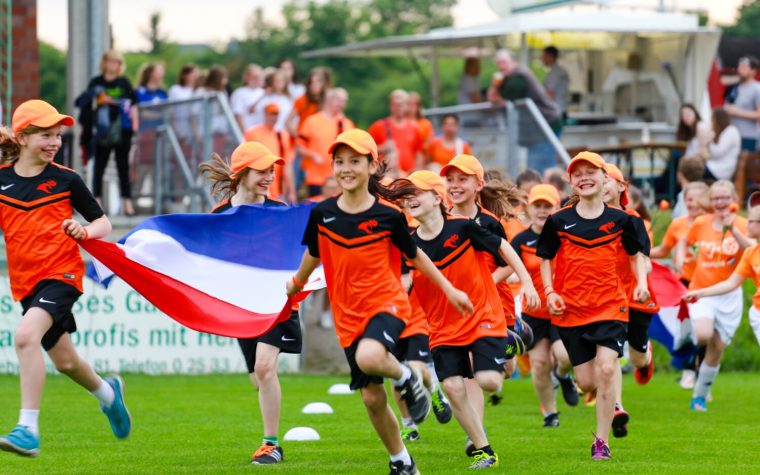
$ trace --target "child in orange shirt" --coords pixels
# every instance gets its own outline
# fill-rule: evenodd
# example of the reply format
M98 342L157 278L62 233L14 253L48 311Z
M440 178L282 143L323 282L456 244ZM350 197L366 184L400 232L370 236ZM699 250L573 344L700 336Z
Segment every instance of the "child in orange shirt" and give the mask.
M459 120L457 114L444 114L441 119L441 136L432 137L428 143L426 149L428 160L428 168L436 171L447 164L451 159L458 155L465 154L472 155L471 148L468 142L458 136Z
M368 133L357 128L340 134L330 149L334 174L342 191L338 197L328 198L312 208L303 242L308 248L296 273L287 284L287 295L293 296L302 289L313 270L322 262L339 342L344 349L351 371L351 387L360 391L371 422L389 454L391 473L414 474L418 471L401 438L398 423L388 403L383 378L392 378L399 389L415 422L424 421L430 409L430 397L417 376L408 366L400 364L392 353L409 319L411 309L400 279L401 253L420 272L442 290L455 310L461 313L473 313L473 307L467 295L454 287L440 272L425 253L419 250L409 233L405 218L400 209L381 198L397 199L412 194L415 189L409 184L389 189L380 183L385 170L384 163L380 162L376 143Z
M689 287L689 291L697 291L711 286L729 278L733 272L742 256L744 250L754 245L754 241L747 236L747 219L737 216L732 205L736 205L738 198L733 183L726 180L719 180L711 185L709 195L713 213L697 218L689 230L686 239L687 246L694 246L697 250L697 258L694 273ZM690 406L693 410L704 412L708 409L706 399L710 388L719 371L721 358L726 347L731 341L740 323L743 306L742 290L738 288L723 295L715 295L702 298L696 302L689 304L689 314L693 327L696 344L706 345L705 356L700 366Z
M621 247L632 259L637 283L634 293L635 301L644 302L650 298L646 282L646 263L644 257L649 251L648 241L643 243L629 214L609 207L603 201L603 185L607 178L602 157L592 152L581 152L575 156L567 168L573 192L580 200L575 204L561 209L547 219L538 241L537 256L541 258L541 271L548 308L573 365L577 383L585 393L597 389L595 440L591 448L592 459L601 460L611 458L608 439L615 408L615 379L620 370L618 359L622 355L628 317L628 296L618 274L617 260Z

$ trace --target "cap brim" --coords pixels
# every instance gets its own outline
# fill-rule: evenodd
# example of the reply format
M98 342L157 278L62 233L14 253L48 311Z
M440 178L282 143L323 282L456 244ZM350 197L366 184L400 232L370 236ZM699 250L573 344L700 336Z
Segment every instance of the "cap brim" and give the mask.
M582 162L585 162L591 165L596 168L600 169L604 168L603 164L600 164L586 158L576 158L578 159L573 159L568 166L567 171L569 175L571 171L571 170Z
M558 202L557 200L548 196L538 196L529 201L528 204L533 204L537 202L542 201L546 202L553 206L557 206Z
M254 169L261 170L265 170L276 164L277 165L284 165L286 161L282 158L272 154L273 155L267 155L259 159L256 164L257 167L261 166L261 168L256 168ZM254 168L252 163L248 168Z
M441 168L440 173L439 171L440 176L444 177L447 175L448 171L452 169L456 169L467 175L477 175L476 171L461 166L457 164L448 164Z
M69 127L73 126L75 123L73 117L67 115L61 114L52 114L36 119L29 124L37 127L46 128L52 127L59 124Z
M341 145L345 145L361 155L367 155L371 156L374 160L378 160L377 154L367 147L362 146L362 145L350 140L337 140L332 144L328 150L328 154L332 155L337 147Z

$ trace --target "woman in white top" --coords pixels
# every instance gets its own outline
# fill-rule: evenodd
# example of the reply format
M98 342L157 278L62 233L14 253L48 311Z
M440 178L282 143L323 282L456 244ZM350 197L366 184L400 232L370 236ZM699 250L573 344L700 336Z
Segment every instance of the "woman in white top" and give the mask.
M713 180L732 180L735 173L741 148L741 137L737 128L731 124L730 116L724 109L720 108L713 109L712 119L714 136L708 147L709 154L705 164L706 166L705 178Z
M279 116L275 128L280 131L285 130L285 123L291 112L293 105L293 100L288 91L288 85L286 77L281 70L276 70L266 75L265 80L265 93L251 107L255 114L263 114L264 109L268 104L275 103L279 109Z
M293 101L304 95L306 93L306 89L305 85L298 83L298 78L296 68L294 61L288 58L284 58L279 65L279 69L285 76L288 93Z
M682 105L679 114L680 118L676 134L677 141L688 142L683 156L698 156L704 159L708 157L708 145L712 137L712 131L710 126L707 122L702 120L694 105L686 103Z
M263 70L259 65L251 64L246 67L243 77L243 85L234 91L231 96L230 103L231 108L242 132L256 125L263 123L264 118L263 114L256 115L249 111L250 106L264 95L263 83Z

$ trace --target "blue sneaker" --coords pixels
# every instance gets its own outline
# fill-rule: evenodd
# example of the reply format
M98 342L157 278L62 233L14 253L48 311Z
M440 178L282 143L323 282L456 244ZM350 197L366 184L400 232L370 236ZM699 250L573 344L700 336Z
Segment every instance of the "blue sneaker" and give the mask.
M35 436L26 426L18 425L8 434L0 438L0 450L11 452L24 456L35 457L39 454L39 437Z
M700 412L707 412L707 403L705 398L699 397L692 397L690 405L690 409Z
M101 409L107 416L114 435L119 439L123 439L129 436L131 429L131 416L124 402L124 381L117 375L112 375L105 378L105 381L113 388L115 395L114 400L110 407L106 407L101 404Z

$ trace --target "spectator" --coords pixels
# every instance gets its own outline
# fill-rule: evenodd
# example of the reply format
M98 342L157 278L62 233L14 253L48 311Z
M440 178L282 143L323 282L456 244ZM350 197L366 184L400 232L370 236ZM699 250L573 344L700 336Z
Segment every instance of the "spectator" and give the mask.
M481 69L479 57L466 57L464 65L464 69L462 77L460 81L458 92L458 104L462 105L480 103L483 99L480 86L480 77ZM461 114L462 122L464 126L475 126L479 125L480 119L480 114L475 112L471 112Z
M554 100L564 121L567 115L566 103L569 89L569 75L566 69L558 63L559 51L555 46L549 46L543 49L541 60L543 64L548 71L544 79L544 86L549 97Z
M398 89L391 92L389 99L390 116L378 120L371 125L368 131L378 145L378 151L388 165L388 177L406 175L415 169L422 169L424 164L422 152L423 142L417 123L407 117L407 110L409 106L409 95L405 90Z
M417 123L423 143L423 149L426 147L429 141L433 137L434 131L434 127L432 123L429 119L422 117L422 111L423 107L422 103L422 99L419 93L413 91L409 93L409 106L407 110L408 117Z
M276 126L279 114L279 109L277 103L271 103L264 107L264 122L246 130L244 136L245 141L255 141L261 143L276 155L285 160L285 165L275 165L275 170L273 182L269 189L269 197L274 198L285 198L293 204L296 200L296 191L294 182L293 163L294 156L291 144L291 136L285 131L278 130Z
M195 86L195 82L199 74L199 68L194 64L185 64L181 69L176 83L169 88L168 95L168 100L186 100L193 97ZM181 104L173 107L172 112L173 127L179 139L182 141L191 139L192 129L191 121L192 109L190 104Z
M736 126L731 123L731 120L727 111L721 108L715 108L713 112L712 118L714 137L708 146L709 154L706 163L705 179L714 181L719 180L732 180L735 173L742 144L742 138L740 132Z
M153 104L165 101L169 98L164 86L164 80L165 68L162 62L152 62L144 65L141 69L139 76L138 86L136 90L136 99L138 105L147 104ZM143 130L156 128L161 123L162 111L141 111L141 125Z
M446 165L454 157L461 154L472 154L470 145L463 139L458 136L459 126L459 120L457 114L445 114L441 120L441 136L433 137L429 142L427 148L427 155L429 158L428 168L434 167L437 170Z
M741 82L730 91L727 100L726 111L731 118L731 122L739 131L741 138L741 149L753 152L758 150L758 139L760 135L760 83L755 78L760 68L760 61L755 56L745 56L740 58L737 67L737 74Z
M688 211L685 201L684 190L692 183L700 182L705 174L705 162L701 157L693 156L686 156L679 161L676 178L681 190L677 196L676 202L672 211L672 220L686 215Z
M302 158L301 166L305 173L305 181L309 198L323 193L323 186L328 177L332 176L332 161L328 151L336 137L344 131L355 128L354 123L343 114L348 98L348 94L344 88L335 88L327 91L323 110L312 115L305 120L301 128L296 144L297 149Z
M314 68L309 73L305 81L306 93L294 101L292 110L286 121L286 128L293 137L297 137L301 126L308 117L321 110L327 90L332 87L332 82L330 72L325 68Z
M293 101L288 91L288 86L286 77L282 71L275 70L265 75L264 84L264 94L248 108L255 114L263 114L264 107L269 104L273 103L277 104L279 111L278 121L276 126L278 130L285 130L285 123L293 107Z
M711 139L712 133L710 125L703 121L700 116L694 105L690 104L685 104L681 106L679 117L679 122L676 133L676 140L688 143L683 154L685 156L698 156L706 159L708 155L708 145Z
M497 104L502 104L506 101L513 101L526 98L532 99L541 114L556 135L559 136L562 126L561 112L555 103L549 96L530 70L518 64L507 50L499 50L496 54L495 59L498 70L488 91L488 99ZM528 166L542 172L546 169L557 165L556 152L548 139L542 137L536 141L528 144Z
M544 171L543 182L547 184L550 184L556 188L560 197L560 203L563 204L568 200L570 195L568 187L569 179L565 170L560 167L552 167Z
M213 138L213 149L222 155L226 154L228 148L232 149L231 132L230 124L224 115L218 102L211 99L209 111L211 115L210 120L211 129L210 132ZM195 95L198 97L203 97L214 93L226 95L226 89L228 82L228 77L227 70L221 66L214 66L209 69L202 87L196 88ZM205 122L202 116L204 108L202 102L195 105L194 115L197 121L196 127L199 132L198 136L203 137L205 133L203 129Z
M298 77L295 62L287 57L286 59L280 60L279 69L285 76L286 86L289 96L294 100L302 96L306 93L306 87L303 85L298 83Z
M124 76L125 64L123 56L118 52L111 50L103 54L100 66L101 74L90 81L88 88L98 108L96 113L95 158L95 165L93 183L93 194L100 202L102 198L102 180L112 151L114 153L118 172L120 193L122 199L123 211L126 215L134 215L135 211L131 197L131 187L129 169L129 159L134 131L139 128L139 120L136 108L137 97L130 81Z
M260 66L256 64L249 64L245 69L243 76L243 85L235 90L232 95L230 101L230 105L241 130L245 131L256 125L261 124L264 119L262 114L255 114L249 108L264 95L262 75L262 70Z

